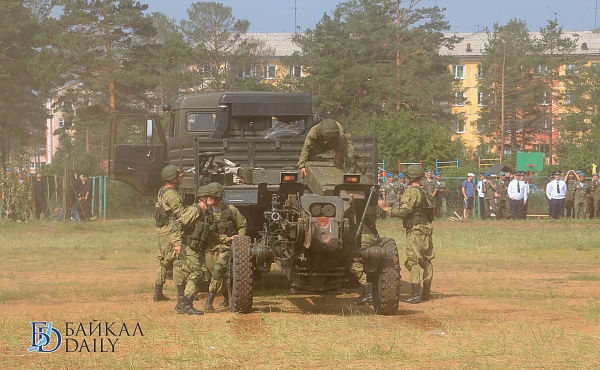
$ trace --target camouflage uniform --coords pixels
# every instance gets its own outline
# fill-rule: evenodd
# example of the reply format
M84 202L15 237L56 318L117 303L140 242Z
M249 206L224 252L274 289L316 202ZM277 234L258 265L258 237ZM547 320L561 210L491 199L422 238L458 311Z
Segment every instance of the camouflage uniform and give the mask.
M236 235L246 235L246 219L236 207L228 204L224 204L219 209L213 210L209 228L211 235L207 242L206 251L206 263L212 275L210 284L209 291L218 291L222 284L225 271L227 269L231 253L231 246L230 237Z
M496 198L495 196L498 185L498 181L494 179L487 178L486 182L484 184L484 192L485 190L484 199L484 203L486 211L486 217L489 218L495 217L497 212L496 202Z
M587 210L588 200L590 192L590 182L585 182L583 174L581 174L581 180L577 182L575 189L574 204L574 218L583 219L587 218Z
M440 179L438 182L437 178L436 174L435 185L435 218L443 218L447 217L447 191L448 193L446 182Z
M501 219L506 219L510 218L510 206L508 196L508 190L507 192L509 180L507 179L501 173L501 177L498 180L496 187L496 194L498 194L497 201L497 217Z
M164 285L166 278L168 269L173 268L173 279L176 285L183 285L186 277L182 269L182 260L185 259L185 248L179 255L175 252L174 247L183 245L182 236L182 228L194 222L199 216L201 212L196 204L189 207L184 207L181 197L175 188L169 187L162 187L159 192L157 199L157 205L164 210L167 216L167 221L163 224L157 224L157 231L159 238L159 248L157 257L159 261L159 265L155 275L155 285Z
M566 218L575 218L574 204L575 202L575 194L577 186L579 181L575 175L570 173L570 170L565 177L565 181L567 185L567 194L565 200L565 206Z
M599 176L595 175L591 183L590 188L590 197L592 198L594 215L590 214L590 218L600 218L600 183Z
M383 195L387 205L390 207L397 208L398 206L398 194L397 189L394 183L387 181L381 187Z
M195 223L190 231L186 233L186 259L183 265L183 270L187 277L187 282L184 292L185 296L194 296L199 292L201 281L210 281L210 273L207 268L205 261L205 255L206 243L210 234L209 229L211 216L209 212L200 211L201 215Z
M336 167L341 169L346 172L357 171L354 155L354 148L349 135L344 134L341 124L332 119L325 119L310 129L305 139L298 163L298 168L305 168L307 161L326 161L328 160L319 156L333 155L332 161Z
M411 185L402 196L399 209L389 209L390 216L403 219L403 224L406 230L406 241L407 245L406 250L407 260L404 265L409 271L410 280L413 295L406 301L410 303L417 303L429 299L431 284L433 276L433 267L431 261L435 257L432 238L433 231L432 222L433 216L431 207L428 203L426 191L422 186ZM414 178L413 174L419 173L423 166L415 165L419 168L410 168L414 166L409 166L408 176ZM420 289L421 273L419 265L423 270L423 289L422 294Z
M373 301L373 297L372 286L368 278L369 272L368 265L366 267L362 258L355 258L352 265L352 272L357 282L364 287L361 296L355 299L355 303L358 305L364 305ZM361 234L361 248L365 249L373 247L377 245L380 239L376 226L376 212L371 212L370 209L367 213Z
M430 199L434 199L434 193L436 189L436 181L433 179L429 177L424 177L421 181L421 185L427 193L429 195Z

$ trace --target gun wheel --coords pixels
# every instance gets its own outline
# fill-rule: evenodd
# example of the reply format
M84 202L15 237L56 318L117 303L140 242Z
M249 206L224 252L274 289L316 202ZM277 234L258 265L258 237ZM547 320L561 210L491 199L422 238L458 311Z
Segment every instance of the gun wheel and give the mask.
M252 242L250 237L246 236L239 236L233 239L231 247L232 256L230 260L229 279L230 279L229 299L230 311L237 313L248 313L252 311L253 295L253 267L251 255L251 250Z
M383 238L378 246L386 251L386 255L384 259L381 263L379 275L372 281L373 295L373 305L376 312L382 315L396 315L398 312L398 308L400 293L401 280L400 269L399 256L395 240L391 238Z

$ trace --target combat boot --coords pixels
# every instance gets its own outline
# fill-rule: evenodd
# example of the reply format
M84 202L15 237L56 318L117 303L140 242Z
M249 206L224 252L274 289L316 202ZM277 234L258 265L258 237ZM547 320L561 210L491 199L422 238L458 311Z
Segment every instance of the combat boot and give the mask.
M423 287L421 295L421 300L424 302L430 300L431 282L432 281L427 281L426 283L424 280L423 285Z
M175 311L178 313L183 313L182 310L184 306L185 290L185 286L183 285L178 285L177 288L177 303L175 307Z
M422 302L421 291L421 289L420 284L411 284L412 291L412 295L406 300L405 301L406 303L417 304Z
M205 311L212 311L216 310L214 308L213 302L216 295L216 291L209 291L207 299L205 305Z
M222 294L224 298L223 302L218 306L220 307L229 307L229 293L227 288L222 288Z
M360 305L364 305L368 303L372 303L373 301L372 287L371 283L367 283L363 288L363 292L362 295L355 299L355 304Z
M192 315L202 315L205 313L202 311L198 310L193 307L193 297L189 296L184 296L183 299L183 306L180 311L179 313L183 314Z
M154 302L163 301L169 300L169 298L163 294L163 285L157 285L159 284L155 285L154 297L153 298Z

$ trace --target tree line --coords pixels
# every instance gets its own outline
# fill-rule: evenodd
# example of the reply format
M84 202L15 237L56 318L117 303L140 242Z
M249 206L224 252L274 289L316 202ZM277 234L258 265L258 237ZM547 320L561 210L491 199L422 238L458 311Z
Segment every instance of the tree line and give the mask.
M248 36L249 21L233 17L232 9L217 2L195 2L187 10L187 18L179 22L159 12L153 12L141 0L7 0L0 3L0 81L3 87L0 100L0 150L3 161L30 157L32 149L44 147L47 116L60 110L65 118L64 126L53 133L60 135L61 146L55 157L55 171L60 172L61 159L72 158L78 170L93 174L101 172L99 163L107 157L108 123L111 114L138 111L159 111L163 103L172 101L181 93L200 91L263 90L311 92L315 109L322 115L336 118L353 133L374 133L379 135L380 155L388 163L423 160L429 166L437 159L460 158L463 163L479 155L491 156L499 150L498 138L506 134L508 146L515 150L532 140L548 110L540 103L545 95L556 101L568 94L572 98L571 112L561 119L559 142L550 146L548 155L573 168L586 166L593 154L598 118L596 82L600 75L597 65L588 66L573 59L574 41L567 38L555 21L549 21L538 37L533 39L524 21L515 19L490 31L483 55L479 90L486 100L479 123L482 133L491 139L482 142L477 152L468 152L459 138L453 138L453 121L462 118L452 114L451 106L462 87L448 69L457 60L439 53L441 46L451 49L461 40L447 32L451 28L441 7L424 5L424 0L351 0L340 3L331 15L325 14L315 27L295 35L293 41L303 52L280 58L283 65L303 67L303 78L286 77L274 84L265 83L256 69L269 57L277 57L264 41ZM558 75L557 70L566 63L577 65L577 73ZM565 91L554 88L556 80L567 87ZM53 106L46 107L48 97L55 97ZM517 121L519 130L509 128Z

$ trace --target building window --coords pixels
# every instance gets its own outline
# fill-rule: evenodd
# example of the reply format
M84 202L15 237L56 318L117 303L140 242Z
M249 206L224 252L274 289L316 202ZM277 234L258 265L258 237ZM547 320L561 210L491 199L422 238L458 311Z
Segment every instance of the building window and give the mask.
M545 77L550 76L550 73L551 71L549 67L545 65L539 65L541 66L537 66L534 70L534 77Z
M543 93L543 97L542 104L544 106L548 106L550 103L550 93L546 91Z
M569 93L566 93L565 95L564 104L567 105L573 104L575 101L575 99L573 95Z
M289 76L294 79L298 79L302 77L302 67L300 66L290 66L289 69Z
M465 131L465 122L461 120L453 120L453 124L455 133L464 133Z
M454 95L454 101L453 105L456 106L464 106L465 104L465 97L464 93L460 92L456 92Z
M65 121L64 118L58 118L58 128L64 128Z
M486 132L486 123L482 122L478 122L477 125L477 132L478 134L482 134Z
M485 103L484 93L480 92L478 92L477 95L477 105L480 106L481 106L485 105L484 101Z
M276 65L266 65L264 69L264 78L267 79L274 79L277 77L276 72L277 70Z
M257 79L260 75L260 65L256 64L244 67L238 76L242 79Z
M216 75L216 70L215 66L207 65L203 65L205 66L202 66L201 72L203 76L214 77L215 73Z
M452 67L452 71L454 78L459 79L465 79L465 65L453 65Z
M476 77L478 78L482 78L484 76L483 67L480 63L476 68Z

